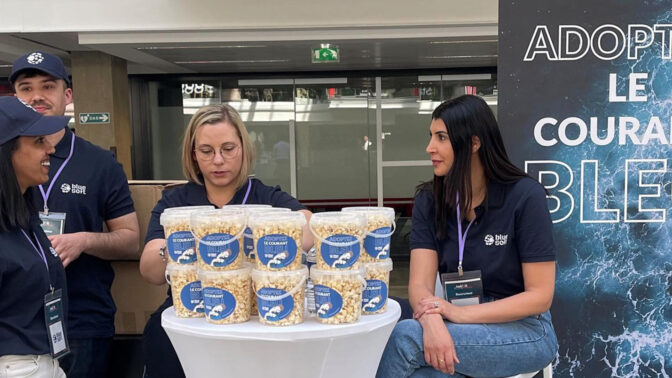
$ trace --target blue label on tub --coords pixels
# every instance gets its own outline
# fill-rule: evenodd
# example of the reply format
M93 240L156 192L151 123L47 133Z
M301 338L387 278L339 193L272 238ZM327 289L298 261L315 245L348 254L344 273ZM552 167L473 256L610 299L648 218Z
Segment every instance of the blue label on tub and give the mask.
M347 268L353 265L358 260L360 252L360 244L357 238L351 235L338 234L326 238L327 241L335 243L353 243L347 247L333 246L323 242L321 244L321 255L326 264L333 268Z
M244 232L244 237L243 241L244 249L245 256L251 259L254 259L255 257L254 255L250 256L254 249L254 244L252 230L248 227L247 227Z
M271 300L263 299L257 296L257 303L259 312L259 316L270 322L282 320L290 314L294 308L294 302L293 297L291 295L279 300ZM274 288L261 288L256 292L260 295L266 297L277 297L286 294L285 290Z
M195 248L194 235L189 231L178 231L180 232L175 232L169 235L167 239L167 247L170 259L176 263L185 264L191 264L195 262L197 258Z
M384 281L378 280L366 280L367 284L365 290L363 291L362 308L362 312L375 312L381 309L385 304L388 297L388 288Z
M223 267L229 265L237 258L239 251L239 244L237 239L228 243L223 243L234 238L234 235L219 233L221 234L212 234L204 236L199 245L199 253L204 262L210 266L219 267Z
M190 311L194 311L200 313L204 313L204 307L202 295L201 281L195 281L190 283L189 283L182 288L180 295L180 299L184 307Z
M390 244L391 236L381 237L367 236L364 241L364 247L367 254L376 259L387 259L390 255ZM373 234L384 235L389 234L391 230L391 227L383 227L377 229L372 232Z
M236 305L236 298L229 292L220 288L208 287L204 287L202 291L205 313L208 318L212 320L220 320L229 316L234 312Z
M297 245L293 238L283 234L270 234L260 238L257 243L257 259L259 259L262 264L269 268L281 268L290 265L295 259L297 255Z
M317 316L321 318L329 318L339 313L343 305L343 300L340 294L336 291L324 285L315 285L314 288L316 311Z

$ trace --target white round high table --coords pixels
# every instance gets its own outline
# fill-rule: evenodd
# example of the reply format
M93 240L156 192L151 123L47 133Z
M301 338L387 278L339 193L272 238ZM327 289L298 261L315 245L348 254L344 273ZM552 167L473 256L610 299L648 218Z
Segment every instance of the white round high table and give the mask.
M387 311L381 314L361 316L357 323L338 325L319 324L313 316L306 316L303 324L281 327L262 325L255 316L245 323L226 325L218 325L207 323L204 318L187 319L176 317L172 306L162 313L162 324L174 347L187 377L218 377L331 378L369 378L374 377L386 343L401 313L400 305L392 299L388 299Z

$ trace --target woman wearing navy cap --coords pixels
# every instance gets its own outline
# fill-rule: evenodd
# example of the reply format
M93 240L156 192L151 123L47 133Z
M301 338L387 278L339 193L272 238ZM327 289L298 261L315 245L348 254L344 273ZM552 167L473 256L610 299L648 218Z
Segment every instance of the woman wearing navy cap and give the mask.
M0 377L30 376L35 377L66 377L56 359L68 352L64 320L67 300L64 296L66 284L63 266L42 229L37 211L31 207L30 187L48 182L49 154L54 153L54 146L44 137L64 128L68 124L69 117L44 117L14 97L0 97L0 357Z
M381 378L418 377L510 376L542 369L555 357L558 347L549 312L554 293L555 259L551 220L544 188L509 161L494 115L487 104L479 97L466 95L442 103L433 113L427 150L434 168L434 181L419 186L415 199L412 219L409 295L415 319L401 321L396 326L382 356L377 375ZM441 274L443 293L435 294L437 271Z
M147 231L146 242L140 261L140 270L143 277L150 283L159 284L165 283L166 260L160 250L166 243L163 227L159 223L161 213L167 208L185 206L212 205L218 208L232 204L266 204L303 212L309 221L311 213L293 197L276 187L265 186L260 180L248 177L254 160L254 149L246 129L238 112L229 105L223 104L203 107L193 115L185 132L182 149L182 165L184 174L189 181L186 185L165 192L153 210ZM153 378L184 377L184 373L170 341L160 324L163 310L174 304L170 295L165 302L150 318L144 332L144 346L146 377ZM302 243L303 249L309 249L313 243L311 234L305 229Z

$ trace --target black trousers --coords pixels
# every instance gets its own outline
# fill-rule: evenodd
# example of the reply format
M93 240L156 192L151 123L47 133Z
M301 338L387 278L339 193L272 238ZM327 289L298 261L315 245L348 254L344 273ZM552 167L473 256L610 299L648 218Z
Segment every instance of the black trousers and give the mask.
M161 313L167 308L173 305L172 297L168 297L164 303L151 315L143 333L143 349L145 365L145 378L184 378L185 374L175 351L169 338L161 325Z

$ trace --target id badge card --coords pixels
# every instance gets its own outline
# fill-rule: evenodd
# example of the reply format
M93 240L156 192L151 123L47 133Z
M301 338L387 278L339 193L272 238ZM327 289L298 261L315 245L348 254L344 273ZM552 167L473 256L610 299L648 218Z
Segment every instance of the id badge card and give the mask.
M62 289L57 289L52 293L45 294L45 318L49 340L51 354L53 358L59 358L68 353L69 351L69 347L66 332L64 325L64 319L62 301Z
M472 271L465 271L461 277L458 273L445 273L441 274L441 278L444 289L445 299L451 303L458 306L476 305L481 303L483 296L483 289L480 270L476 270Z
M66 213L51 212L47 214L40 212L39 215L40 219L42 222L41 226L43 230L47 236L63 234L66 216Z

